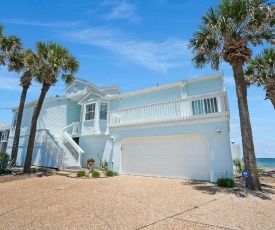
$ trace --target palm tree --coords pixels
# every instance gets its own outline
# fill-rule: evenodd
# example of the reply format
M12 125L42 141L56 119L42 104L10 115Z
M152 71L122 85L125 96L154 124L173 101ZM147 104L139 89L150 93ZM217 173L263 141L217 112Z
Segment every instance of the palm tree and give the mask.
M8 64L9 71L21 72L24 68L25 71L20 80L23 87L19 108L17 116L17 120L13 145L11 156L11 158L16 162L20 134L20 130L24 107L26 95L31 81L31 76L29 76L29 71L25 69L24 60L24 51L22 51L22 45L21 41L18 37L14 36L4 36L2 32L4 27L0 25L0 49L1 51L0 56L0 60L2 65Z
M69 51L61 46L55 43L51 42L45 43L41 42L37 42L36 47L36 51L35 53L30 50L28 52L27 62L31 69L35 80L42 84L41 94L38 100L34 114L32 119L27 151L26 156L24 167L24 173L30 173L31 167L32 156L33 150L38 119L44 99L50 87L56 84L59 76L61 79L67 83L70 83L74 78L73 74L77 72L79 68L79 64L75 57L71 55Z
M190 40L189 48L191 48L194 55L192 62L197 68L201 68L208 64L215 70L219 69L220 64L223 60L232 66L235 83L238 102L241 130L243 147L244 161L246 170L248 170L250 176L246 180L246 187L251 190L261 190L261 186L258 178L252 133L247 101L247 92L246 83L243 70L243 65L251 59L252 51L249 47L250 44L254 46L262 44L264 40L274 44L275 24L275 10L274 5L265 0L221 0L219 4L216 8L210 8L201 19L203 23L198 26L198 30L193 35L193 39Z
M5 65L6 63L14 52L17 52L21 50L22 49L22 45L21 41L18 37L14 36L7 36L3 34L4 27L0 24L0 65Z
M4 65L4 56L2 54L3 50L2 52L2 41L4 36L3 31L3 27L0 23L0 65Z
M273 106L275 110L275 48L271 47L270 49L265 49L258 55L252 60L249 62L247 67L245 71L245 77L249 85L263 86L263 87L266 92L266 99L270 99L270 100L273 105Z
M26 64L25 60L27 52L24 49L23 51L12 53L14 54L10 56L8 68L9 66L9 71L13 71L18 73L22 72L22 75L20 79L20 84L22 87L22 91L19 106L15 131L13 142L12 150L11 154L11 158L15 160L16 163L20 136L21 126L24 108L26 98L28 89L31 84L32 78L32 73L30 69Z

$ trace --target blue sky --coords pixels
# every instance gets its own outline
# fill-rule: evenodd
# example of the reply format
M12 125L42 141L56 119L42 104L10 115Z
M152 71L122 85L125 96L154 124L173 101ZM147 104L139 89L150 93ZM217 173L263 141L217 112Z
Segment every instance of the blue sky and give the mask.
M106 86L117 85L125 92L163 84L213 73L216 73L208 67L201 69L196 69L191 65L192 53L187 49L188 42L200 22L200 18L210 6L217 5L218 1L211 0L207 1L192 0L178 1L166 0L113 1L95 0L91 1L85 0L16 0L12 1L0 0L0 24L4 25L6 34L16 35L21 38L25 47L34 49L36 41L54 41L69 49L72 54L80 61L80 70L75 76L89 81L99 86ZM265 94L261 88L251 87L248 91L248 98L256 155L258 157L275 157L275 112L270 101L264 100ZM18 106L21 92L19 84L19 75L9 72L1 65L0 70L0 123L12 124L12 113L9 108ZM225 81L225 87L228 93L231 116L231 137L237 144L241 144L241 137L237 101L234 82L231 68L227 63L223 63L219 71L224 73ZM34 82L28 91L27 102L37 99L40 93L41 86ZM65 86L61 81L48 92L47 97L65 94Z

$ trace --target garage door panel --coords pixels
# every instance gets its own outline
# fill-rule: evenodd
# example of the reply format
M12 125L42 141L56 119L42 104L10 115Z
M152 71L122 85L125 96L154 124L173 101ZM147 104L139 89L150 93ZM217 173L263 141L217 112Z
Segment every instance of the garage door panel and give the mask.
M204 180L210 180L208 150L208 146L206 141L202 136L196 135L187 135L183 136L156 137L144 138L132 138L124 140L122 146L122 170L123 174L150 176L161 177L178 178Z

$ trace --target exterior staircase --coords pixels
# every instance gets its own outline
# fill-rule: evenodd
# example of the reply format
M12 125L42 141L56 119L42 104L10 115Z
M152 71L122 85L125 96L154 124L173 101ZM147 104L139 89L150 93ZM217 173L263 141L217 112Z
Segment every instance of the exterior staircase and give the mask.
M49 157L54 161L55 165L59 170L68 169L77 169L82 168L81 163L81 155L84 151L76 144L70 136L63 133L61 137L56 137L52 134L51 134L49 130L45 129L39 129L41 130L37 130L35 141L35 145L38 146L43 146L45 147Z

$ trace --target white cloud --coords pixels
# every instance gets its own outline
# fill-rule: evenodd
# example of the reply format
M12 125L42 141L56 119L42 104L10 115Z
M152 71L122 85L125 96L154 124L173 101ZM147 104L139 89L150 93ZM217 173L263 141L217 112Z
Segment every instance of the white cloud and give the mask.
M128 3L124 1L122 2L117 3L113 2L103 4L105 5L111 5L109 4L115 5L111 12L105 16L107 20L120 19L125 19L130 21L131 22L138 24L141 22L141 19L136 13L137 8L136 5Z
M19 79L19 75L13 72L9 72L6 67L3 67L3 65L0 69L0 80L1 84L0 85L0 89L5 90L21 90L21 87L19 86L20 82Z
M188 66L190 63L190 56L191 54L187 47L188 41L180 40L175 38L171 38L159 43L151 41L140 41L136 39L133 39L127 35L117 30L112 30L102 27L97 27L63 34L66 39L70 39L78 43L83 43L98 47L119 55L125 59L146 67L146 68L161 72L167 72L168 69L172 68L176 68L188 63Z
M39 26L44 27L59 28L63 28L72 27L80 24L82 22L80 21L65 21L47 22L49 23L34 21L29 21L22 19L15 19L11 20L6 20L3 22L7 23L23 25L30 26Z

